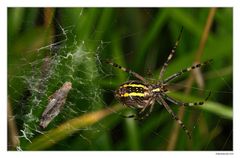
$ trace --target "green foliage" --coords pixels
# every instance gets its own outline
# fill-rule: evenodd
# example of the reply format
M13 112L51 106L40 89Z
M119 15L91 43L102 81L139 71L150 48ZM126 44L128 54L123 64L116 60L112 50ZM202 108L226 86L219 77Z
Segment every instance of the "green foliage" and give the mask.
M111 106L117 102L113 97L113 92L119 84L133 78L127 74L104 63L104 59L109 59L142 75L156 79L160 70L177 38L182 25L184 31L177 51L164 76L164 78L192 64L195 58L196 54L207 19L210 8L161 8L157 9L141 8L61 8L54 9L33 8L9 8L8 13L8 92L9 102L12 107L18 130L20 142L17 148L25 150L167 150L175 122L163 107L156 104L153 112L147 119L140 121L122 118L118 115L125 115L135 112L120 105ZM190 74L185 75L178 80L174 81L173 87L180 85L180 91L168 94L183 101L199 101L204 100L204 95L200 95L199 91L207 94L210 90L212 94L206 104L200 107L186 107L183 121L193 134L193 139L189 140L181 128L175 146L175 150L233 150L232 137L232 59L233 21L232 16L233 12L231 8L218 8L200 61L213 59L213 63L202 69L204 80L204 90L199 89L195 82L191 87L191 91L187 96L183 91L185 83L180 81L186 81ZM43 130L38 127L40 117L48 103L48 98L67 81L72 82L73 88L68 95L66 103L58 116ZM170 105L177 114L178 106ZM148 76L149 69L152 75Z

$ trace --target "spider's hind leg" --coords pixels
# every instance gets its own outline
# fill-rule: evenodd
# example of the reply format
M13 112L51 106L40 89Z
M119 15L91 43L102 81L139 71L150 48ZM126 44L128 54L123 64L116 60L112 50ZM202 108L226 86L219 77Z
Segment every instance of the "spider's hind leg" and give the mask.
M121 70L130 74L137 78L145 83L146 83L146 80L143 78L145 77L143 77L137 73L127 68L121 66L109 60L105 60L106 63L113 66L114 67L121 69Z

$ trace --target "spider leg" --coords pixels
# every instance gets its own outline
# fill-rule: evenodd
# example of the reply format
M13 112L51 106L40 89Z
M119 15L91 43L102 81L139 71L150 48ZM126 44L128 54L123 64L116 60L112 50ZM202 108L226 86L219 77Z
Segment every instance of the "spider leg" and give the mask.
M149 115L152 111L154 106L155 100L154 98L150 98L152 99L148 100L147 104L140 110L136 116L135 120L142 120L149 116Z
M162 97L161 95L158 95L157 103L158 101L158 103L163 105L170 114L172 115L173 119L175 119L178 123L188 136L189 138L190 139L191 139L191 135L189 131L181 120L176 116L172 110L165 101Z
M182 75L183 73L188 72L194 69L199 68L212 62L214 60L210 59L212 60L208 60L202 63L197 64L187 68L183 69L180 71L170 76L163 81L163 84L165 84L171 81L172 80L173 80L178 77Z
M145 107L143 111L142 109L136 116L135 120L143 120L149 116L153 109L154 105L154 103L150 105Z
M136 114L132 115L128 115L128 116L121 115L122 117L127 118L134 118L136 120L142 120L147 117L148 117L151 112L152 112L155 101L153 97L152 99L150 99L146 105L140 110L136 116ZM148 112L147 110L148 108Z
M143 77L137 73L127 68L121 66L108 60L105 60L106 63L111 65L122 70L123 71L128 73L132 75L145 83L146 83L146 80L143 78L145 77Z
M147 103L142 109L139 113L140 114L144 112L147 107L148 109L148 107L153 105L155 102L154 98L153 97L149 99Z
M149 115L152 111L154 106L155 100L154 98L151 98L148 102L144 108L142 108L142 110L138 113L139 115L138 116L138 120L142 120L149 116ZM148 108L148 112L147 110Z
M194 106L203 105L205 101L206 102L207 101L211 94L211 93L210 91L207 97L206 97L204 101L198 102L188 102L190 103L182 102L177 100L172 98L173 97L170 97L164 93L161 94L164 99L166 99L174 104L181 106Z
M144 116L144 118L148 117L151 112L152 114L153 106L154 108L154 104L155 103L151 104L149 110Z
M161 70L159 75L159 79L161 80L166 69L170 61L175 53L179 43L183 30L183 28L182 26L180 33L176 42L169 55L167 60L164 64Z

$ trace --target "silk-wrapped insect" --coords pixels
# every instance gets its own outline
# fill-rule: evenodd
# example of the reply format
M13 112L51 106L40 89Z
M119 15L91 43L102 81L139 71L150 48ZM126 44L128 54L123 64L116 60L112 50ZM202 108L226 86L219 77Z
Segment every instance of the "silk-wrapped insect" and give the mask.
M49 101L48 104L41 117L39 126L42 128L46 128L48 125L60 112L65 103L69 92L72 88L72 83L70 82L65 82L61 88L60 88L53 94L49 97Z

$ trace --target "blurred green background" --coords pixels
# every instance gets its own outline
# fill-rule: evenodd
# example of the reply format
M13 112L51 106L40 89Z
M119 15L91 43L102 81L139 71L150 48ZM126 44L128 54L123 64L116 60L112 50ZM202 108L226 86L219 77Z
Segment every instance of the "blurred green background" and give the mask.
M210 8L8 8L8 150L15 150L205 150L233 150L232 91L233 84L232 79L232 52L233 12L232 8L217 8L212 15L212 22L208 21L209 13L214 9ZM136 111L125 108L114 99L114 91L117 86L130 79L135 79L128 74L106 64L102 61L109 59L121 65L132 69L150 80L157 79L160 70L175 42L182 26L183 32L177 51L164 76L164 78L194 63L205 27L211 23L206 39L206 44L202 46L202 53L198 58L201 62L213 58L213 63L201 69L204 80L201 88L194 80L192 85L185 82L195 78L189 72L171 84L173 91L168 94L185 102L195 101L202 101L211 90L212 93L208 101L202 107L185 107L182 120L193 135L192 141L188 138L182 129L175 130L176 121L172 119L170 115L163 107L156 104L150 117L140 121L123 118L119 115L127 115ZM38 127L41 115L48 103L48 98L67 81L72 82L73 88L68 95L66 103L58 116L43 130ZM177 115L180 108L176 105L169 104Z

